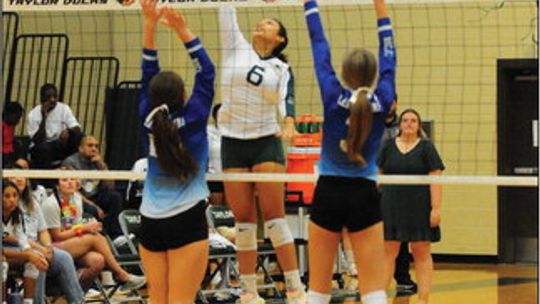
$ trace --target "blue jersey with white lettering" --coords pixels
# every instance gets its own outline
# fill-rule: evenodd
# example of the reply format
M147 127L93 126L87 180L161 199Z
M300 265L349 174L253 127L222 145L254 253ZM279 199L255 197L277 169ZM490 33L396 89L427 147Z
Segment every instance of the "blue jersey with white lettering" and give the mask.
M383 18L378 20L379 50L379 76L377 86L373 94L368 97L372 107L373 119L370 133L361 152L368 164L363 168L358 162L350 161L346 153L341 150L340 141L346 139L348 131L348 124L350 100L353 92L341 85L332 66L329 44L325 37L316 1L310 1L305 4L304 8L311 42L316 74L320 88L324 112L323 135L321 158L319 165L319 174L326 175L352 177L362 177L376 181L378 169L376 163L376 158L382 134L385 128L384 121L392 103L395 99L395 73L396 61L393 35L390 18Z
M162 218L174 216L192 207L197 203L209 196L205 175L208 158L208 145L206 129L214 95L215 68L200 40L197 38L184 44L197 68L192 94L182 110L170 114L170 119L176 124L182 142L198 165L198 171L189 181L182 183L176 178L167 174L159 165L153 144L151 131L147 126L143 127L143 140L148 157L148 169L144 186L142 203L140 210L143 215L150 218ZM160 69L156 50L143 49L142 72L142 88L140 94L139 113L144 122L151 109L147 92L149 83L152 77L158 73Z

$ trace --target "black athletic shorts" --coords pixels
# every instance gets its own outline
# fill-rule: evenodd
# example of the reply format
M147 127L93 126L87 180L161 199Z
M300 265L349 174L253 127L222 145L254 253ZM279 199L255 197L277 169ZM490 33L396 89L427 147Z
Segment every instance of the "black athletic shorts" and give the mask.
M266 162L272 162L281 164L285 164L284 152L281 139L272 135L254 139L250 139L246 140L226 137L222 137L221 147L222 169L237 168L251 168L258 164Z
M211 193L224 193L224 187L223 182L219 181L208 181L207 184L209 189Z
M311 211L311 219L314 223L323 228L335 232L339 232L345 227L351 232L357 232L377 223L382 220L380 202L380 195L377 189L374 181L363 178L355 178L332 176L320 176L315 189L313 203Z
M206 201L201 201L193 207L172 217L159 219L148 218L141 215L141 227L139 231L140 244L148 250L153 251L164 251L172 249L176 249L197 241L208 239L208 226L205 211Z

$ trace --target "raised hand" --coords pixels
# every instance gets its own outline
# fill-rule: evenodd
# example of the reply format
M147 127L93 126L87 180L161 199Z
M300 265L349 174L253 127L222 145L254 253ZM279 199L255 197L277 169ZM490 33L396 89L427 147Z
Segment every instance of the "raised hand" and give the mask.
M169 7L162 8L163 17L160 21L161 23L175 31L180 39L185 43L190 41L195 38L194 34L190 31L187 25L186 19L182 12L178 10L175 10Z
M146 21L153 23L157 23L161 17L162 11L162 9L157 9L157 4L158 0L141 0L140 2Z
M182 13L182 12L175 10L169 7L164 7L162 11L164 18L160 20L161 23L170 28L174 30L181 30L186 29L187 26L185 17Z
M162 10L156 8L157 2L159 0L141 0L141 5L142 9L145 19L143 30L144 31L143 38L143 47L147 49L155 49L155 31L156 25L160 18L161 18Z

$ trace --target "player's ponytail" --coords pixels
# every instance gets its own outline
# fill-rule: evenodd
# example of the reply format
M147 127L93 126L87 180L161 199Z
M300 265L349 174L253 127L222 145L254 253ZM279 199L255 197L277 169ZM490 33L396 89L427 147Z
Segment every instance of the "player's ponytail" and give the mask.
M375 80L377 71L377 62L373 53L365 49L357 49L350 50L345 56L342 63L342 78L347 86L357 91L351 99L349 110L350 111L348 132L346 140L340 142L340 147L347 155L350 161L357 162L362 166L366 166L367 162L362 154L362 150L371 130L373 116L369 99L369 89Z
M152 137L158 162L162 170L168 174L175 177L183 183L187 181L197 172L198 168L196 163L182 142L178 130L178 126L169 118L169 112L173 113L180 110L183 106L185 98L185 89L184 84L180 76L173 72L160 72L152 78L149 85L148 94L153 110L147 119L151 119L151 129Z
M273 49L272 54L274 56L286 63L288 62L288 59L286 55L282 53L283 51L287 46L289 41L287 31L284 25L279 20L275 19L272 19L277 22L279 26L278 35L284 39L283 42L282 42Z
M350 110L348 134L347 135L346 140L341 142L341 147L343 151L347 153L349 160L358 163L363 167L367 165L367 163L361 152L371 130L373 116L370 103L368 97L368 89L361 89L356 96L356 100L351 101Z

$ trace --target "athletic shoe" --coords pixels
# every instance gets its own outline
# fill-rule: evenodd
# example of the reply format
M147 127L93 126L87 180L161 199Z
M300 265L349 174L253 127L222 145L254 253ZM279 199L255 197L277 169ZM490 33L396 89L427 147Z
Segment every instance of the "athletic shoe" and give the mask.
M121 287L120 286L120 291L124 292L127 291L137 290L141 288L146 282L146 278L143 276L139 276L131 274L129 274L129 280L123 283Z
M85 297L85 299L88 300L95 300L103 296L102 295L98 290L91 288L86 292Z
M286 294L287 298L287 303L290 304L306 304L307 302L307 295L304 290L300 289L295 289L297 290L287 290Z
M242 304L265 304L265 300L258 295L259 294L254 294L250 292L243 292L240 296L239 303Z
M128 243L128 240L126 236L125 235L121 235L119 236L113 240L113 243L116 248L120 248ZM129 236L130 240L133 240L135 237L135 235L131 233Z
M398 294L405 295L409 295L416 294L417 292L417 284L413 281L409 279L410 280L400 281L402 282L397 282L396 289Z
M345 288L347 291L356 292L358 291L358 279L355 277L350 277L348 281L346 281L345 286Z

